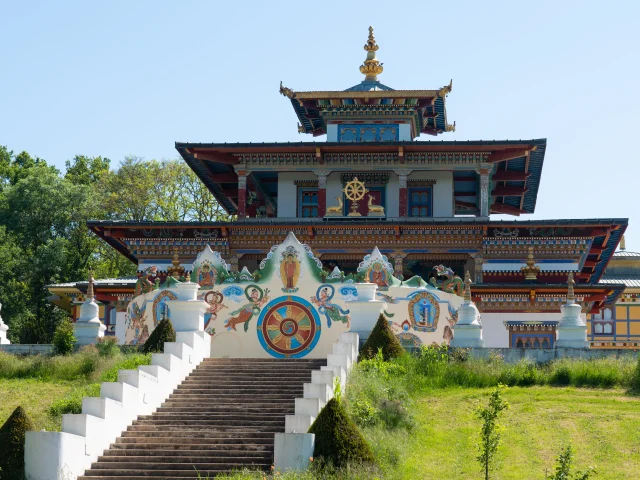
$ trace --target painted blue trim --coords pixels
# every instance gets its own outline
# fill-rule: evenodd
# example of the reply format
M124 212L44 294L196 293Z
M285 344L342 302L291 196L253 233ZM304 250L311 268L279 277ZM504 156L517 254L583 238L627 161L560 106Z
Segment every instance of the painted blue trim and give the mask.
M427 218L433 216L433 189L430 185L425 187L409 187L407 191L408 207L407 216L413 218ZM414 204L412 197L413 193L423 192L426 191L428 195L427 203L426 205L421 203ZM412 215L412 211L414 207L421 208L427 206L427 215Z
M319 209L318 188L312 187L298 187L297 192L297 218L317 218ZM315 193L316 202L303 202L303 197L305 193ZM307 216L303 216L302 214L305 207L314 209L315 207L316 215Z
M359 142L377 142L398 141L399 137L399 124L338 124L338 142L344 142L348 143ZM388 128L395 128L396 130L394 138L387 136L383 139L381 137L381 129L385 129ZM362 137L361 129L363 128L373 129L374 139L368 140ZM355 135L347 139L343 139L342 134L342 130L346 128L353 128L355 131Z

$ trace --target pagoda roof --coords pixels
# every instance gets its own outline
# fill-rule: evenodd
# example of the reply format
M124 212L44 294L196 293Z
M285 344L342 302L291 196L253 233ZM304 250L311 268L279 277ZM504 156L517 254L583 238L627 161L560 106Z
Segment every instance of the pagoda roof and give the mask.
M601 284L623 284L627 287L632 288L640 288L640 274L618 275L611 275L607 274L598 282Z
M413 155L426 154L441 155L453 158L457 155L476 155L478 163L491 164L494 168L492 180L496 188L492 192L493 203L490 212L515 215L534 213L546 148L546 139L522 140L434 141L408 141L343 143L339 142L203 143L176 142L176 148L186 162L212 193L223 208L230 214L237 213L238 178L234 167L245 163L247 158L258 155L305 157L305 167L295 167L294 170L331 169L331 165L325 161L324 155L339 154L386 154L386 158L392 155L398 167L409 168L409 165L401 165ZM457 214L475 212L467 210L475 205L479 187L478 174L473 168L465 171L454 165L456 171L454 181L454 194ZM275 198L275 184L260 182L261 170L271 172L289 169L286 162L281 169L277 167L251 167L252 175L265 194Z
M280 93L289 98L299 121L299 132L319 136L327 133L326 119L337 114L350 112L349 115L358 117L357 112L362 111L376 112L384 117L398 115L414 124L414 137L421 133L435 135L448 131L453 131L455 127L448 124L446 113L446 95L452 91L452 83L438 89L420 90L396 90L377 81L366 81L342 91L295 91L281 85Z

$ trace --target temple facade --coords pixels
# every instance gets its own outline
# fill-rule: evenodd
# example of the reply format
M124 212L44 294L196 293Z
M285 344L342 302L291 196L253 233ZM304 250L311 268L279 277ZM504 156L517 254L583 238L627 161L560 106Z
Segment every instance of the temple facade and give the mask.
M107 333L131 344L132 300L166 285L176 268L207 291L264 278L265 259L293 233L298 255L307 247L317 265L318 289L331 274L345 286L360 280L378 284L380 301L399 298L388 293L389 288L408 287L462 296L462 279L468 271L473 285L473 301L481 313L486 347L552 348L570 273L575 280L575 298L589 324L588 339L592 348L634 348L640 335L640 322L636 333L634 320L640 316L631 305L637 302L640 287L620 277L630 258L625 252L614 254L628 224L627 218L519 220L520 215L534 214L546 148L546 138L511 141L446 141L446 135L456 128L447 118L446 101L453 88L451 81L436 89L396 90L378 81L384 68L377 58L378 47L371 27L360 71L365 79L348 89L335 91L299 91L280 84L279 93L292 105L299 133L325 137L326 141L287 143L175 143L180 155L234 220L227 222L171 222L89 221L89 228L139 267L138 278L96 280L94 292ZM51 285L52 301L77 317L87 283ZM418 311L390 311L397 317L388 317L408 343L421 328ZM321 307L322 290L300 303L311 317ZM209 250L218 263L211 260L208 271L199 270L196 260ZM227 312L217 310L217 333L226 330ZM449 342L450 332L436 336L420 338L420 342ZM379 267L362 268L373 254L379 255ZM259 302L244 287L234 295ZM220 297L212 294L206 300L214 310ZM283 257L289 272L298 257ZM491 220L493 214L509 215L508 220ZM425 141L416 138L427 135L444 139Z

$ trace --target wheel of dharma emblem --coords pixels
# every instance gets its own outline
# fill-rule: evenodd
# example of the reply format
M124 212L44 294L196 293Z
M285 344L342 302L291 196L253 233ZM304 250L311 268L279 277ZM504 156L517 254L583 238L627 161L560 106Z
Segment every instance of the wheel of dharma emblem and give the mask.
M275 299L265 306L259 318L257 326L259 340L265 350L271 355L277 358L300 358L306 356L315 346L319 340L321 327L319 316L312 305L301 297L288 296Z
M358 206L357 202L363 199L365 194L369 191L365 188L365 184L357 179L357 177L354 177L353 181L347 182L343 190L346 198L351 201L351 211L347 216L362 216L358 211Z

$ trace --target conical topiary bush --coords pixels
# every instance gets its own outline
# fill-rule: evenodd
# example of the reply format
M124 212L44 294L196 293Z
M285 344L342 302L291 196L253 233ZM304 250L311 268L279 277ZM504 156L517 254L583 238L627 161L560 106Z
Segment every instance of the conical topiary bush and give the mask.
M373 452L353 421L349 417L341 403L333 397L325 406L309 429L309 433L315 434L314 458L321 458L326 462L338 467L351 463L374 463Z
M169 319L164 319L158 323L158 324L147 340L144 344L142 350L145 353L164 353L164 342L176 342L176 333Z
M379 349L381 349L385 361L402 356L405 351L397 338L390 328L386 319L381 313L376 324L361 350L359 358L371 359L376 355Z
M33 423L22 408L19 405L0 429L0 478L3 479L23 478L21 476L24 469L24 454L25 436L26 432L35 430Z

